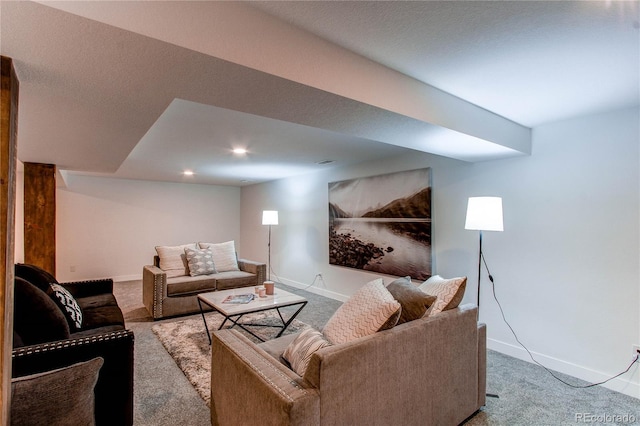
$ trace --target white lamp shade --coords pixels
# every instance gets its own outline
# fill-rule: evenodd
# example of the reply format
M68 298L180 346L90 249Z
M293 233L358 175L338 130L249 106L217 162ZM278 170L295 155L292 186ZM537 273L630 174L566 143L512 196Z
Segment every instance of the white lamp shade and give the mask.
M278 211L265 210L264 212L263 210L262 220L262 224L265 225L278 225Z
M500 197L469 197L465 225L465 229L470 230L493 231L503 231L503 223L502 200Z

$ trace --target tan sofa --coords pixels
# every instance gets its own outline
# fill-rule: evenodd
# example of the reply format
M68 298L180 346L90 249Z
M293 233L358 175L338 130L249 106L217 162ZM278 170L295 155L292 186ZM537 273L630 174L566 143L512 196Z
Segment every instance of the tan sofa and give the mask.
M158 319L166 317L189 314L200 312L196 297L200 293L242 287L251 287L262 284L266 278L266 264L238 258L239 271L229 271L206 275L193 276L188 275L168 278L163 270L159 268L159 256L154 256L154 265L146 265L143 269L143 302L153 319Z
M280 356L294 334L256 345L233 329L213 332L211 383L211 425L267 424L272 425L404 425L458 425L485 404L486 372L486 326L477 322L477 308L473 305L464 305L430 317L418 319L347 343L323 348L314 353L304 376L300 377L285 365Z

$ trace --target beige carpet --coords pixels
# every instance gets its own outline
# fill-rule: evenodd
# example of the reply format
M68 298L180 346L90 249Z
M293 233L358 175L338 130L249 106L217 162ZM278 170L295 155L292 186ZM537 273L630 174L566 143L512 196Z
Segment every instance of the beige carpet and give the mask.
M155 325L151 328L165 348L208 406L210 405L210 386L211 352L203 322L201 316L180 321L161 323ZM269 311L245 315L242 319L241 323L256 323L274 325L283 324L275 312ZM280 329L273 327L262 327L251 326L251 331L265 340L270 340L276 336ZM224 318L220 315L214 312L206 313L207 322L210 331L217 330ZM299 331L309 326L300 321L294 320L285 331L284 335ZM234 327L254 342L260 341L238 327ZM230 324L228 320L225 329Z

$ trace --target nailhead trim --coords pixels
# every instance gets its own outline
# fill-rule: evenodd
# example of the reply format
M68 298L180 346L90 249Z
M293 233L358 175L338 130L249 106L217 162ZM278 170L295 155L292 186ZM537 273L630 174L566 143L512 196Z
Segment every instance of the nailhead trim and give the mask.
M293 402L294 398L285 390L279 386L264 373L261 368L260 368L246 356L241 353L234 351L242 360L252 367L252 369L266 381L282 395L290 401ZM264 366L269 367L274 372L304 394L310 393L307 389L303 388L271 363L263 361ZM246 346L246 342L240 339L237 334L230 332L228 333L222 333L222 339L233 338L236 342ZM254 349L249 346L248 349Z
M44 353L71 347L87 345L103 341L116 340L133 335L133 332L126 330L115 331L88 337L63 340L49 343L45 343L24 347L14 349L11 357L16 358L40 353Z

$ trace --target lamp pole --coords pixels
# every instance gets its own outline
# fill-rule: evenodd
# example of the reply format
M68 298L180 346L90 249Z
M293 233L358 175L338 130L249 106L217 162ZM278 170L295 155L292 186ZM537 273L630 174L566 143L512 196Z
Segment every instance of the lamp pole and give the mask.
M278 211L268 210L263 211L262 222L263 225L268 225L269 228L268 233L268 252L267 275L267 280L270 281L270 273L271 269L270 266L271 260L270 262L271 254L271 229L272 225L278 225Z
M470 197L468 200L467 212L465 224L465 229L470 230L479 230L478 274L477 293L478 318L479 317L480 299L481 271L481 267L483 259L482 247L483 231L503 231L502 199L499 197Z
M268 226L269 230L268 231L268 257L267 272L268 278L267 278L270 282L270 262L271 242L271 229L272 225L270 223Z
M478 271L477 292L477 298L478 314L479 316L480 298L480 294L481 272L482 250L482 236L483 234L481 229L479 232L479 248L478 267Z

